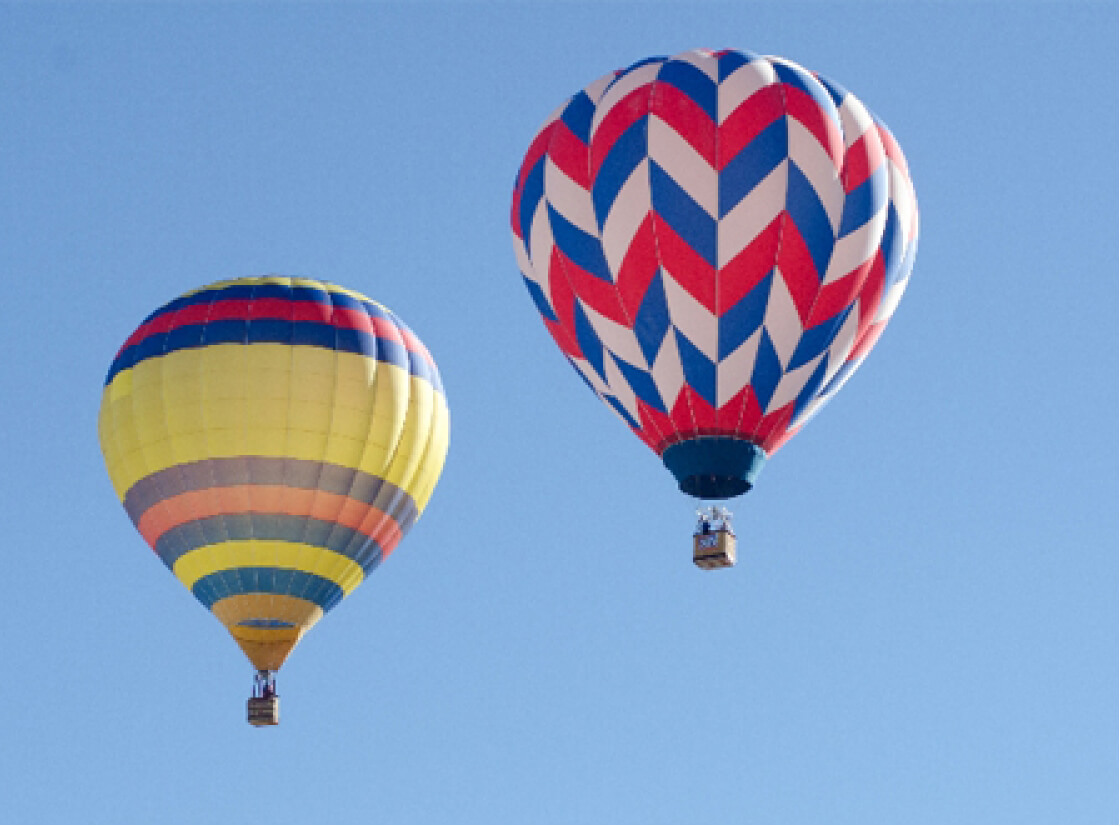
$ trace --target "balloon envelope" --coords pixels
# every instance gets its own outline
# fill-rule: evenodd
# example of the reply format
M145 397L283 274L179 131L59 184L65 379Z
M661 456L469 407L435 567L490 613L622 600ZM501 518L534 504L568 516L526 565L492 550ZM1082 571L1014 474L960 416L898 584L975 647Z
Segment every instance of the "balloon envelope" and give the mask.
M437 367L421 341L390 311L358 293L310 278L259 277L220 282L184 295L157 310L127 339L108 372L100 408L99 437L111 481L130 518L160 559L225 626L258 669L277 670L299 638L390 554L426 507L442 468L448 444L448 412Z
M862 362L896 307L909 278L918 234L918 211L905 159L887 129L851 93L787 60L732 51L700 51L649 59L598 79L559 107L533 139L516 180L511 216L515 252L528 290L557 345L586 382L664 462L687 494L724 499L747 491L768 456L778 449L832 396Z

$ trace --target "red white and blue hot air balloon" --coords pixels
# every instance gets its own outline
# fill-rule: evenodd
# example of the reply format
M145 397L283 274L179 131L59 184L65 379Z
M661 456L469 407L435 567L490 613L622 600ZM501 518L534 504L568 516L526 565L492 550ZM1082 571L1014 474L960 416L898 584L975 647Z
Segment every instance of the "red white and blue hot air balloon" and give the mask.
M918 238L918 210L905 159L887 128L852 93L790 61L744 52L695 50L672 57L651 58L600 78L557 108L532 142L516 179L511 219L516 255L529 292L558 346L587 383L665 463L685 493L705 499L725 499L748 491L765 461L835 394L865 358L894 311L908 282Z

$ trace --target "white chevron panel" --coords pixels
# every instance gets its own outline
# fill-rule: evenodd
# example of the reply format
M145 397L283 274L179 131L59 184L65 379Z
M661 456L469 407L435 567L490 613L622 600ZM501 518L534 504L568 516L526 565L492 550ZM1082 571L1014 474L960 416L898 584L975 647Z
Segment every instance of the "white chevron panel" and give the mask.
M659 118L650 117L648 133L648 154L669 176L679 186L714 219L718 216L718 173L678 132Z
M832 226L834 236L838 229L846 196L839 175L839 169L834 163L832 158L812 133L796 119L787 116L786 120L789 128L789 158L807 178L824 207Z
M594 235L598 233L593 204L590 193L587 189L574 181L548 157L544 170L544 190L548 201L565 219L585 232Z
M717 407L722 407L749 383L763 329L760 327L739 347L720 362L717 367Z
M581 299L577 298L592 327L602 344L616 356L644 370L648 369L647 363L634 333L630 327L619 324L609 319L597 312L588 304Z
M844 277L875 256L881 242L887 219L887 211L885 205L877 212L861 227L836 240L822 284L828 284Z
M718 121L721 125L741 104L761 89L776 82L777 78L772 65L765 60L754 60L738 68L720 84L718 94Z
M851 147L865 133L869 131L876 131L876 141L878 138L873 117L863 104L849 92L843 99L838 107L839 116L846 149Z
M707 75L712 82L716 83L718 79L718 59L714 57L712 50L704 49L695 49L674 55L671 60L689 63Z
M551 258L554 247L554 240L544 198L542 198L533 214L529 230L529 245L527 250L534 274L530 277L540 285L547 296L549 292L547 287Z
M848 314L844 322L827 351L828 359L828 366L825 379L821 386L826 385L840 370L854 347L859 325L859 308L857 303Z
M635 90L654 81L662 65L658 60L641 66L621 77L605 90L600 101L596 107L592 123L591 135L593 141L602 121L619 101Z
M795 305L779 269L775 268L774 275L764 317L763 323L770 337L780 362L783 367L789 362L803 333L803 327Z
M616 281L623 261L643 220L648 216L650 210L649 159L643 159L633 171L617 195L606 217L601 236L602 246L612 277Z
M815 371L824 355L822 354L806 364L792 371L784 373L777 386L764 414L772 412L795 400Z
M618 400L635 421L640 421L636 398L635 394L613 358L608 355L604 362L604 370L610 390L610 394Z
M788 160L783 160L732 209L719 223L717 229L717 262L721 269L755 239L762 230L784 211L788 187Z
M685 381L675 334L670 326L655 359L650 374L662 400L670 406L680 393Z
M677 283L671 272L665 271L663 279L671 323L678 329L706 356L714 362L718 359L718 325L714 315Z

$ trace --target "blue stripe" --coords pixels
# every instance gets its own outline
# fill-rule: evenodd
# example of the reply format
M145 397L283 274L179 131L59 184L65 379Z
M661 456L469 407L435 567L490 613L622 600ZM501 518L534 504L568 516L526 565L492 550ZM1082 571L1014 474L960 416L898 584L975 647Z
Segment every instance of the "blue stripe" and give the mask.
M849 94L848 90L842 86L823 76L817 74L816 78L827 91L836 107L840 107L843 101Z
M640 422L636 421L621 403L618 399L613 396L605 396L604 399L627 423L633 430L641 431L642 429Z
M816 398L825 378L829 360L827 354L821 361L797 396L791 421L795 420L806 406Z
M643 116L630 125L617 139L607 154L595 175L591 190L596 220L600 229L604 226L608 215L621 189L637 167L648 155L648 139L647 128L648 116Z
M270 343L311 346L362 355L400 368L429 382L438 391L443 392L438 372L423 356L410 352L403 344L358 330L336 327L331 324L301 321L297 322L267 319L225 320L178 327L167 333L155 334L126 349L114 360L106 379L106 386L121 372L134 367L146 359L184 350L222 344L253 344Z
M765 413L782 375L781 363L768 333L764 328L762 332L750 381L750 385L759 403L761 410Z
M719 175L719 214L722 219L737 205L788 156L788 126L785 117L780 117L764 129L731 160Z
M572 97L562 114L560 119L573 134L586 144L590 142L590 133L595 107L585 91L581 91Z
M755 53L748 51L730 51L721 55L717 58L718 62L718 76L721 83L742 66L759 59Z
M680 331L676 330L676 339L686 384L713 407L716 407L716 383L717 371L716 364L706 356Z
M633 331L648 365L653 363L663 343L670 325L670 317L661 272L657 271L651 281L633 322Z
M546 155L542 155L538 161L531 169L526 177L518 207L518 215L521 237L528 245L531 224L538 205L544 194L544 172Z
M668 60L657 74L657 83L668 83L681 91L697 104L707 115L714 122L718 114L717 103L717 87L710 77L690 62L679 60Z
M258 593L291 596L308 600L327 612L342 600L344 593L341 587L325 578L292 569L268 567L245 567L216 572L199 579L192 588L192 593L208 610L219 600L232 596Z
M605 349L586 315L581 303L577 301L574 305L574 325L577 342L584 357L591 365L605 383L604 353Z
M199 548L231 541L253 540L300 543L335 552L355 562L368 574L378 566L383 557L383 550L377 542L362 532L331 522L306 516L263 513L230 513L197 519L168 529L156 540L154 551L171 570L181 556Z
M853 308L850 304L834 317L804 331L786 368L787 372L794 370L808 363L830 347L844 322Z
M826 118L835 123L839 123L839 115L835 104L828 89L816 80L812 75L802 68L786 64L772 63L773 67L780 82L799 89L808 94L822 111Z
M774 274L772 270L734 306L726 311L718 320L718 356L721 361L741 346L762 324L764 320Z
M843 237L863 226L884 207L888 198L888 174L885 166L880 166L859 186L846 195L838 236Z
M548 214L553 238L557 248L577 266L591 274L613 284L600 241L594 236L587 234L564 218L552 205L548 204Z
M796 165L791 163L788 168L788 176L787 211L806 245L815 267L818 282L823 279L835 245L835 238L827 213L811 183Z
M658 389L649 372L634 366L625 361L615 357L612 355L613 360L637 398L641 400L651 407L662 412L668 412ZM630 419L628 414L626 419Z
M558 322L558 317L550 306L546 297L540 285L523 276L523 280L541 316L545 319L552 322Z
M660 165L650 161L650 173L651 204L655 213L665 221L688 245L695 252L712 267L716 266L718 222L693 200Z

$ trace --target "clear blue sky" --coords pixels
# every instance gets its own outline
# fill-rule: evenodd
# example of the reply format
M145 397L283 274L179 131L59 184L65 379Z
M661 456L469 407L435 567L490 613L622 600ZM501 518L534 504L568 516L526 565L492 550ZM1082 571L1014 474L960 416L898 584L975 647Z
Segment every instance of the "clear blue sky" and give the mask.
M1115 2L717 3L0 3L0 324L3 358L0 590L0 822L917 822L1117 822L1118 811L1117 8ZM922 237L910 289L879 347L834 402L768 464L755 490L734 504L742 561L733 571L699 572L690 561L693 508L655 457L591 395L553 347L520 280L507 231L512 180L534 130L566 96L613 68L699 46L783 55L843 83L889 123L908 157L923 214ZM268 272L311 275L358 289L392 308L424 339L440 364L453 413L449 464L428 510L393 558L310 634L280 673L283 725L259 731L243 722L251 668L222 628L153 557L115 499L97 446L96 419L103 376L117 347L149 311L184 291L221 278Z

